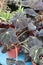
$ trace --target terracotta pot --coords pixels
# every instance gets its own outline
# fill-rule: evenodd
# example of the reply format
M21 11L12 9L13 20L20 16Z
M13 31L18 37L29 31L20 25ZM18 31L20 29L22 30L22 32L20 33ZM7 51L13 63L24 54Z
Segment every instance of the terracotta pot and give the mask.
M1 40L0 42L0 48L2 45Z
M16 58L18 55L20 50L19 46L18 48L12 49L8 52L8 56L11 58Z
M32 63L33 65L37 65L33 62Z

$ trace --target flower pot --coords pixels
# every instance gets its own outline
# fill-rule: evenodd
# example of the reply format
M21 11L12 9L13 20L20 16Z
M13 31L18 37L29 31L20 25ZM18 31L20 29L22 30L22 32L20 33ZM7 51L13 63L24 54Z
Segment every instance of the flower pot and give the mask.
M8 56L11 58L16 58L18 56L20 49L18 46L17 48L13 49L12 48L9 52L8 50Z
M0 48L2 45L1 40L0 42Z
M32 62L33 65L38 65L36 63Z

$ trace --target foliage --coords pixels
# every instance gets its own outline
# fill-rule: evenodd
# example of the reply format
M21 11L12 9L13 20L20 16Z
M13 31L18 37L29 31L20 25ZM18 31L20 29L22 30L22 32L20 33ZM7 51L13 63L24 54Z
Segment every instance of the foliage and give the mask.
M23 9L22 5L18 8L17 12L22 12L20 13L24 12L24 7Z
M7 23L10 19L11 18L13 17L14 13L15 12L10 13L10 11L0 11L0 17L3 21L3 19L7 21Z
M5 21L9 22L10 19L14 17L12 16L14 16L16 12L19 12L23 13L24 12L24 8L23 10L22 6L20 6L17 11L11 12L7 10L10 8L6 7L7 8L6 11L1 11L0 9L0 19L5 20Z

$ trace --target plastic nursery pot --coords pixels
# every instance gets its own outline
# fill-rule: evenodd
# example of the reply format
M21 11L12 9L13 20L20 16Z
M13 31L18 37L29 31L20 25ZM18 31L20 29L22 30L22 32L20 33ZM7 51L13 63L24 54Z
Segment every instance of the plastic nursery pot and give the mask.
M17 48L12 49L9 51L8 52L8 56L11 58L16 58L18 56L20 49L20 47L15 47Z

